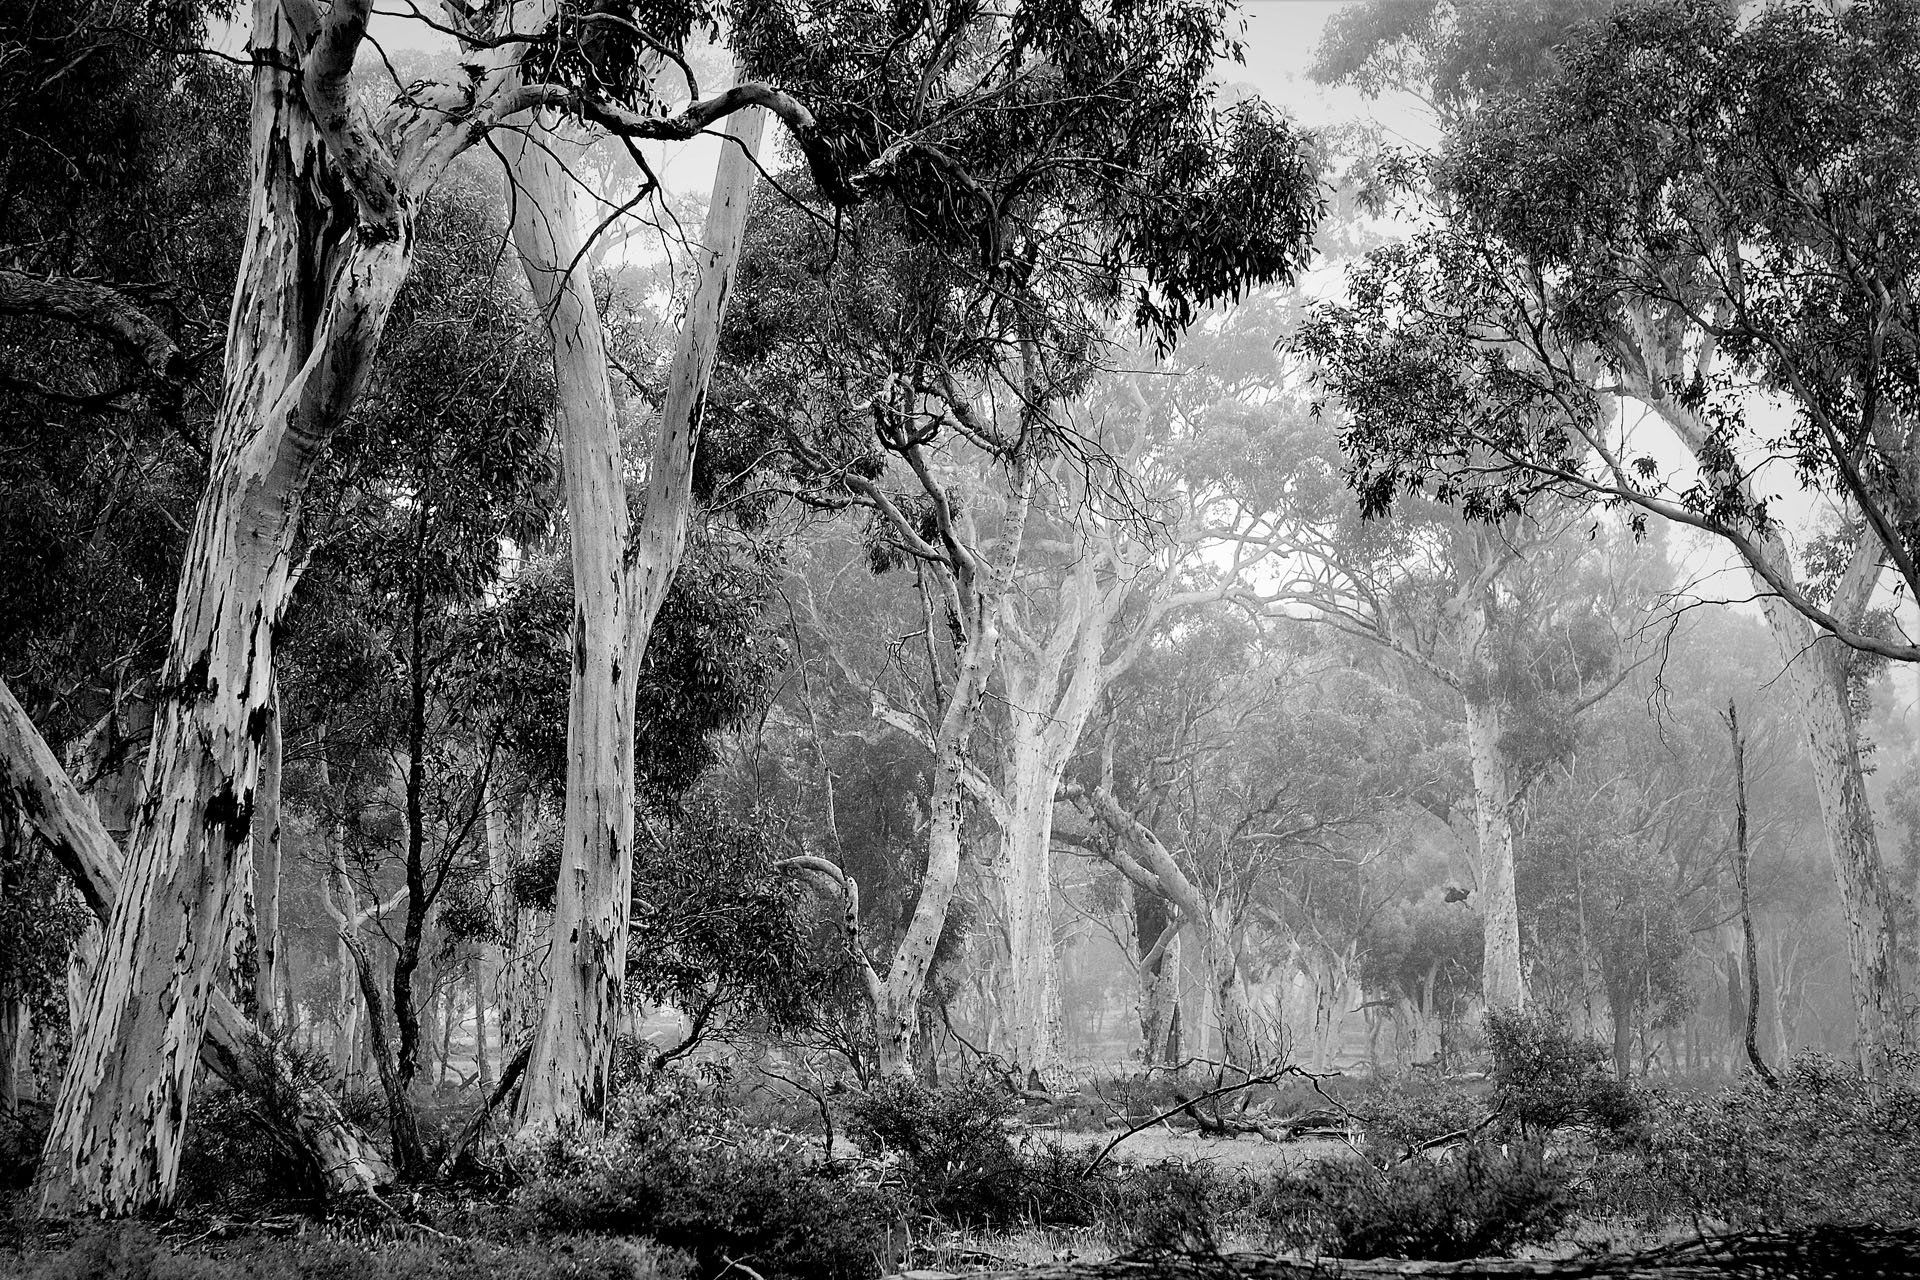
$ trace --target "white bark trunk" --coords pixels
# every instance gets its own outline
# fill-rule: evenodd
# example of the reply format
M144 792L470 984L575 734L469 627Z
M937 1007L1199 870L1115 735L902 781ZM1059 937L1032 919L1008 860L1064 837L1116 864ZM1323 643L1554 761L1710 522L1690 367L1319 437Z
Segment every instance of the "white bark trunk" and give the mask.
M1007 1015L1012 1066L1024 1076L1058 1067L1061 1059L1061 1013L1059 1005L1058 966L1053 937L1051 836L1053 799L1058 780L1053 770L1016 746L1010 770L1012 774L1006 826L1001 833L999 883L1003 891L1007 936Z
M1768 624L1800 708L1848 935L1848 954L1860 1062L1872 1075L1887 1071L1886 1050L1907 1043L1895 949L1895 896L1889 892L1859 758L1858 731L1845 688L1846 649L1832 638L1816 638L1811 623L1774 594L1761 570L1790 581L1795 575L1789 549L1775 530L1761 529L1751 533L1754 551L1750 567ZM1881 547L1867 531L1835 593L1831 611L1844 622L1855 622L1869 601L1880 571ZM1663 385L1636 386L1637 396L1657 410L1697 461L1707 456L1712 430L1692 409L1662 395ZM1750 504L1755 500L1750 481L1743 475L1714 471L1702 465L1707 477L1730 488Z
M1874 1077L1889 1071L1888 1051L1902 1047L1907 1041L1896 956L1895 903L1887 882L1861 766L1857 726L1845 681L1849 652L1838 640L1817 637L1803 616L1776 598L1766 597L1762 606L1799 708L1847 930L1846 940L1860 1064Z
M1526 994L1522 971L1519 924L1514 875L1514 845L1509 771L1500 747L1501 717L1497 704L1471 697L1466 700L1467 740L1471 767L1480 862L1480 891L1484 934L1482 988L1487 1008L1524 1008Z
M8 797L20 804L98 917L108 915L122 894L123 861L119 850L37 733L9 690L0 682L0 780ZM254 1049L259 1033L228 1000L216 993L211 999L206 1034L199 1048L203 1062L237 1086L296 1099L295 1125L330 1190L341 1195L369 1191L392 1180L391 1169L360 1132L345 1120L331 1096L297 1078L286 1056L269 1042L264 1053Z
M292 545L311 468L359 387L405 267L411 236L404 209L398 226L362 236L353 213L329 208L336 191L324 171L328 145L306 112L297 75L283 69L303 43L277 4L256 5L254 46L272 52L254 71L251 235L244 252L228 336L228 385L213 429L209 481L189 535L141 807L80 1037L69 1062L43 1160L41 1204L46 1211L124 1214L167 1204L173 1194L193 1076L217 973L228 955L237 865L246 854L271 681L273 630L285 604Z
M543 125L503 141L515 190L513 236L552 342L564 487L568 505L575 600L562 857L546 976L548 987L520 1097L519 1120L524 1127L547 1128L599 1117L604 1105L616 1012L623 996L633 820L633 677L630 579L624 561L629 525L623 455L581 225L578 184L569 172L584 156L584 148Z
M571 523L576 608L563 851L544 1004L521 1094L519 1117L523 1127L550 1127L601 1115L624 993L631 883L635 674L685 547L700 407L712 369L757 171L749 160L765 127L766 112L752 107L730 118L727 131L740 145L723 148L697 268L696 286L670 369L660 434L651 462L645 513L630 562L623 458L577 203L578 191L561 158L579 153L550 130L510 144L508 159L519 194L514 232L532 290L546 316L554 350L563 466Z

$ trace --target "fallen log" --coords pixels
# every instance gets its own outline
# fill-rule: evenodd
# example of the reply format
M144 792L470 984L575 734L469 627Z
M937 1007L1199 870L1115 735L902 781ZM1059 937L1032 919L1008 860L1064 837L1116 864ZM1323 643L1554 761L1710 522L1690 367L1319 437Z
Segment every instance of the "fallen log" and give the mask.
M974 1273L966 1280L1387 1280L1394 1277L1449 1277L1457 1279L1527 1277L1567 1280L1847 1280L1920 1276L1920 1230L1825 1225L1784 1232L1751 1232L1709 1237L1641 1251L1582 1255L1563 1259L1480 1259L1446 1262L1381 1259L1337 1259L1241 1252L1214 1254L1145 1254L1094 1262L1057 1262L1016 1270Z

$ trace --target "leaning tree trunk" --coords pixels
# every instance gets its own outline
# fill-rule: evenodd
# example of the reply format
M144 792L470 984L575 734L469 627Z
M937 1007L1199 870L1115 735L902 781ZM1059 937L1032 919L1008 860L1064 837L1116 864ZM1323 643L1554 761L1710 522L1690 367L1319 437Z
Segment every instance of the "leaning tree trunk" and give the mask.
M292 65L301 41L277 5L257 4L253 45L276 54L255 64L250 228L231 316L225 364L229 380L213 429L209 478L186 547L169 652L156 692L156 717L143 798L80 1036L69 1061L46 1146L40 1198L44 1211L125 1214L165 1205L174 1193L192 1082L217 971L229 955L236 868L250 840L255 781L269 714L274 629L285 605L293 541L307 481L325 443L358 389L407 262L411 213L401 210L399 234L359 234L354 213L332 203L339 189L325 171L327 146L307 113Z
M1498 704L1469 696L1466 701L1466 726L1480 858L1480 890L1484 929L1482 987L1487 1008L1521 1008L1525 1002L1514 866L1513 807L1506 761L1500 747L1501 719Z
M1876 1077L1889 1070L1888 1052L1907 1043L1896 959L1894 895L1889 892L1861 767L1857 727L1845 685L1850 651L1838 640L1818 634L1808 620L1774 592L1765 575L1791 580L1795 572L1789 548L1776 530L1761 527L1750 534L1750 568L1765 618L1800 712L1847 929L1847 949L1861 1065ZM1730 469L1715 469L1712 426L1694 409L1662 394L1665 386L1684 385L1684 378L1634 386L1629 390L1656 409L1701 466L1703 476L1757 506L1749 477ZM1881 564L1880 543L1869 532L1863 533L1831 603L1833 614L1856 622L1869 601Z
M335 1100L312 1081L301 1076L280 1046L264 1039L229 1000L216 992L211 999L205 1036L200 1045L201 1060L235 1087L293 1100L295 1130L330 1192L346 1195L371 1191L392 1180L391 1168L360 1131L343 1117ZM32 821L97 918L106 918L121 895L123 860L118 848L4 684L0 682L0 800L17 805Z

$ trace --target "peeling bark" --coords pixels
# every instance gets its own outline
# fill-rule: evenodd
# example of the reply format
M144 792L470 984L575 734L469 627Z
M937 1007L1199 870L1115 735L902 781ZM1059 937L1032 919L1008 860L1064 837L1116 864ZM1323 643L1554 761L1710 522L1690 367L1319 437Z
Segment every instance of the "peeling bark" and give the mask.
M514 239L552 339L559 394L558 419L571 528L575 608L565 825L545 1001L520 1095L519 1123L532 1129L597 1119L604 1109L613 1043L624 998L632 851L635 672L685 548L700 408L713 365L757 171L748 159L764 130L766 113L756 106L730 117L727 132L739 145L723 149L696 269L695 291L674 353L641 525L629 556L627 501L622 453L574 183L559 158L579 149L542 128L536 144L516 139L507 154L518 193Z
M343 1117L335 1100L320 1088L296 1077L287 1056L257 1031L223 994L212 994L206 1034L199 1048L201 1060L235 1086L297 1098L296 1128L331 1192L342 1195L369 1192L392 1181L392 1171L380 1153ZM0 683L0 783L9 799L41 834L98 918L107 916L122 891L121 853L4 683Z
M1521 963L1520 938L1514 868L1513 800L1509 770L1500 748L1501 714L1496 703L1470 696L1466 700L1467 742L1472 773L1476 828L1480 854L1480 889L1483 918L1482 990L1487 1008L1523 1008L1526 996Z

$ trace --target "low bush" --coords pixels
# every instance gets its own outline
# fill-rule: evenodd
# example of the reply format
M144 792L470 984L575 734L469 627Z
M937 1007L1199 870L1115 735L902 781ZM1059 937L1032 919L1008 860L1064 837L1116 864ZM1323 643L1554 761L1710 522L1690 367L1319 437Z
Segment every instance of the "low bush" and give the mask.
M715 1088L671 1076L652 1093L623 1095L615 1137L595 1141L556 1139L524 1157L532 1176L514 1194L504 1225L509 1232L645 1235L690 1255L698 1275L712 1277L744 1264L769 1280L864 1280L880 1271L879 1255L907 1206L897 1192L816 1161L801 1140L749 1129L728 1111Z
M1223 1170L1207 1161L1161 1161L1115 1174L1105 1180L1104 1224L1109 1241L1121 1250L1138 1253L1216 1253L1221 1235L1246 1227L1245 1217L1256 1201L1256 1183L1244 1173Z
M1028 1194L1023 1160L1005 1128L1016 1101L999 1083L978 1077L932 1087L905 1078L880 1081L848 1106L848 1137L864 1152L875 1156L898 1155L907 1189L918 1206L956 1225L1001 1224L1020 1216Z
M1535 1139L1555 1128L1582 1124L1601 1136L1626 1137L1642 1119L1634 1090L1611 1074L1609 1049L1599 1042L1577 1035L1564 1022L1545 1010L1526 1011L1491 1009L1486 1014L1482 1027L1492 1059L1491 1076L1496 1104L1505 1125Z
M1409 1156L1426 1144L1452 1134L1464 1134L1488 1118L1491 1101L1484 1087L1476 1089L1461 1084L1418 1077L1383 1077L1369 1083L1369 1087L1349 1104L1354 1115L1364 1122L1367 1145L1374 1157L1384 1160Z
M1635 1145L1610 1154L1594 1175L1593 1212L1638 1217L1650 1223L1699 1220L1732 1228L1785 1228L1823 1224L1920 1225L1920 1093L1909 1075L1876 1091L1854 1068L1819 1053L1797 1056L1781 1073L1777 1091L1751 1079L1713 1094L1650 1088L1644 1091L1645 1129Z
M15 1190L26 1187L34 1176L51 1117L50 1107L35 1101L24 1101L10 1111L0 1110L0 1190Z
M1351 1159L1326 1159L1300 1171L1278 1175L1264 1189L1253 1211L1279 1246L1351 1258L1398 1257L1446 1261L1508 1253L1521 1246L1550 1239L1567 1223L1577 1205L1564 1170L1530 1146L1497 1147L1478 1143L1461 1146L1440 1162L1419 1158L1383 1166Z
M589 1239L557 1239L507 1245L464 1240L363 1245L316 1236L244 1240L220 1246L218 1250L176 1250L142 1227L123 1226L98 1230L59 1250L0 1259L7 1275L26 1280L358 1280L376 1276L388 1280L682 1280L690 1268L686 1258L650 1244Z

